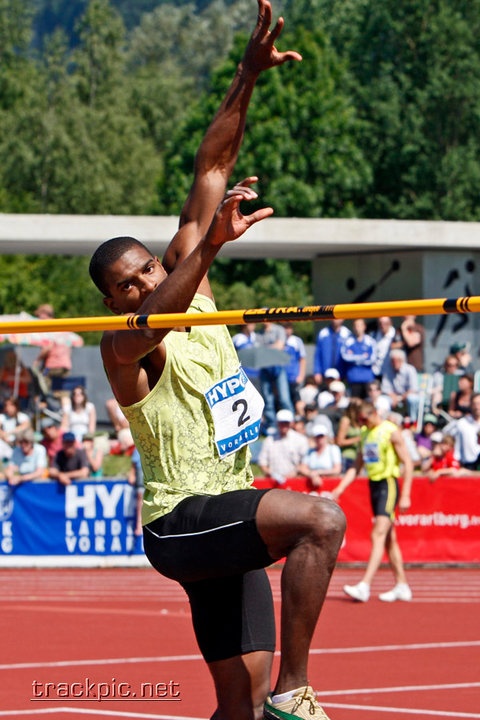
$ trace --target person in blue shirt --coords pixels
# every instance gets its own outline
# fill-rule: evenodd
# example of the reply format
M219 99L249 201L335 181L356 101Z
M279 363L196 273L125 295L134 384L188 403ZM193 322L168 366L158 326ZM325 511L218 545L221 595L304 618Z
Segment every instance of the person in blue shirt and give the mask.
M370 336L366 334L366 322L362 319L354 319L352 326L353 334L345 340L341 347L341 356L345 366L345 378L349 386L350 394L355 397L366 399L368 391L368 384L374 380L375 376L373 370L376 354L376 344L374 339Z
M351 336L350 330L344 326L342 319L333 319L329 325L320 330L317 339L314 358L314 365L313 367L315 379L318 385L323 382L325 371L330 368L336 368L342 378L344 375L344 364L341 355L341 347L347 338Z
M287 338L285 344L284 349L290 356L290 363L286 366L286 370L290 391L291 401L297 413L297 408L300 401L300 395L299 391L304 382L306 373L306 350L302 338L294 334L294 326L291 322L284 325Z

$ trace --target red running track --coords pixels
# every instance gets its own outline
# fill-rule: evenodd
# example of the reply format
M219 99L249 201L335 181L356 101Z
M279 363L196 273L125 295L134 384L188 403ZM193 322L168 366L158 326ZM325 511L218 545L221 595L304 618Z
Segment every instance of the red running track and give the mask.
M189 609L183 591L148 568L126 569L0 569L2 596L0 603L1 650L0 665L0 718L71 720L120 718L204 720L214 710L214 697L208 672L198 652L190 626ZM384 604L375 595L391 586L390 572L382 570L376 578L370 603L358 605L342 595L342 584L359 580L359 569L337 568L311 649L310 680L332 720L424 720L430 718L480 718L480 572L475 569L411 569L408 576L415 596L411 603ZM278 612L280 569L272 568L269 572Z

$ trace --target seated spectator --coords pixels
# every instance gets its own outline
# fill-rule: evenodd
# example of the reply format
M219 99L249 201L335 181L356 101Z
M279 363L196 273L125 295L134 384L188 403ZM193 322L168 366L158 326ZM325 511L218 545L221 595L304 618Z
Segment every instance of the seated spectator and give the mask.
M95 443L95 435L88 433L83 436L82 445L87 458L89 470L89 478L101 478L103 475L102 468L104 456L103 451L99 445Z
M438 419L436 415L432 413L426 413L423 419L423 426L420 432L415 434L415 440L418 451L422 459L422 469L427 468L427 462L431 455L432 451L432 436L434 432L438 431Z
M418 414L419 396L418 375L416 369L411 365L406 362L406 356L404 351L400 349L393 349L390 353L390 364L387 368L382 380L381 385L382 393L389 395L392 405L392 409L404 415L408 415L415 422Z
M461 467L474 471L478 469L479 461L480 447L479 443L480 423L480 393L475 393L472 399L470 413L462 417L455 422L453 430L455 433L455 457L460 463Z
M328 428L321 424L317 424L312 431L312 437L316 445L306 453L298 467L298 473L308 478L314 488L318 488L322 486L323 482L323 477L330 476L339 476L341 473L342 464L340 448L336 445L329 442L328 433Z
M462 373L459 368L459 363L458 358L454 355L450 354L445 359L442 368L433 373L432 379L431 402L431 408L433 413L438 413L441 408L446 409L449 403L451 391L448 394L443 392L453 385L456 390L458 387L458 378Z
M42 434L42 439L40 443L46 450L49 467L53 462L57 453L62 447L62 434L60 428L60 424L51 418L44 418L41 422L40 426Z
M35 442L35 438L33 430L29 428L18 435L17 440L10 459L5 469L5 476L9 485L16 486L24 482L39 480L46 478L48 462L45 448L41 445Z
M349 399L346 394L346 385L341 381L334 381L330 384L329 389L333 396L334 400L323 409L323 413L328 417L332 425L333 433L333 437L335 437L337 433L340 420L349 404Z
M317 424L324 424L328 429L329 433L329 437L332 441L334 437L334 432L332 423L329 417L324 413L320 413L317 403L313 403L305 406L305 431L307 436L311 438L313 427Z
M422 456L418 448L414 431L414 424L409 416L404 417L399 414L395 414L399 419L399 423L402 430L402 435L404 439L406 447L411 459L414 469L421 469L423 460ZM394 414L393 412L390 416L390 420Z
M118 454L133 452L134 444L133 438L131 434L129 423L122 411L116 399L113 397L107 400L105 404L118 444L115 450L117 455ZM111 452L113 453L114 449L112 447Z
M305 412L305 406L310 405L315 403L319 394L319 387L317 384L313 375L307 375L304 382L303 386L299 389L300 401L301 405L299 407L300 414Z
M142 510L144 490L144 478L143 469L141 463L140 455L136 447L131 456L131 464L127 478L129 484L133 485L136 493L135 512L135 523L134 534L137 536L143 536L142 515Z
M278 483L283 484L287 478L296 476L299 464L309 448L308 438L304 435L295 431L292 427L294 416L289 410L281 409L276 414L277 434L267 436L262 445L259 455L258 462L264 475L273 479Z
M471 403L474 393L474 377L470 374L466 373L458 377L458 389L450 394L449 404L447 410L449 416L455 419L458 419L470 413Z
M77 447L75 435L71 432L65 432L62 437L62 447L56 455L49 471L50 478L58 480L64 486L70 485L74 480L85 479L89 477L89 468L87 456L83 448Z
M62 417L61 428L63 432L72 432L75 436L76 442L81 443L84 435L88 433L95 434L97 420L95 404L89 401L85 389L81 386L77 386L72 389L69 397L62 399Z
M12 396L5 399L3 406L3 411L0 415L0 460L8 460L12 455L14 445L18 436L25 430L31 427L31 421L29 416L20 410L18 400Z
M352 397L339 422L336 438L336 443L339 447L341 451L342 461L342 472L344 472L354 465L360 445L361 433L361 429L362 425L359 419L360 410L363 402L360 398Z
M345 378L350 390L351 395L365 399L367 394L367 387L368 383L374 380L375 376L372 367L375 361L375 340L370 336L366 334L366 324L364 319L355 319L352 324L352 335L344 341L341 347L341 356L343 360L345 368Z
M474 368L472 363L472 359L470 351L471 349L470 343L465 341L459 341L461 342L456 342L450 346L450 353L456 357L459 363L459 373L462 374L467 373L474 374Z
M0 370L0 394L2 398L10 397L14 397L18 398L19 406L21 410L26 410L29 405L31 391L32 377L28 368L24 366L14 350L10 350L5 353L3 366Z
M322 409L335 402L334 396L330 389L331 382L340 381L340 375L337 369L333 368L328 368L325 372L323 377L324 377L323 385L318 393L317 402L320 409Z
M466 472L461 469L459 461L455 458L454 453L455 439L450 435L443 435L440 431L436 431L431 435L432 445L432 453L426 468L428 477L432 481L436 480L441 476L456 476Z
M381 418L386 419L392 409L391 401L389 396L383 393L382 393L380 380L376 379L368 384L367 389L367 399L371 401Z

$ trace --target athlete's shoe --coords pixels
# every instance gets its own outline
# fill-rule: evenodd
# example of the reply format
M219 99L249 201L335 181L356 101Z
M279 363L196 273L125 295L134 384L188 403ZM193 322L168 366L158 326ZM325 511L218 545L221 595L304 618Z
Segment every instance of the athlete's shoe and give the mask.
M386 592L379 595L379 600L386 602L394 602L398 600L405 601L412 601L412 592L409 586L405 583L398 583L394 588Z
M342 590L350 597L355 600L361 602L367 602L370 597L370 587L366 582L361 582L356 585L345 585Z
M330 720L316 700L315 692L309 685L299 689L291 699L274 704L273 705L271 697L268 697L264 705L264 718L267 720L295 720L299 718L306 720Z

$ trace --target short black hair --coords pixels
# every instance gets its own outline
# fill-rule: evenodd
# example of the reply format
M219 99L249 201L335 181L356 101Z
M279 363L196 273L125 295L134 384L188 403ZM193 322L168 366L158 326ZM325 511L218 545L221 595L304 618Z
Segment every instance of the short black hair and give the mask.
M140 247L153 257L152 253L148 249L144 244L132 237L124 236L110 239L101 244L94 253L90 261L89 268L90 277L96 286L104 296L108 297L110 293L106 277L108 268L128 251L134 247Z

